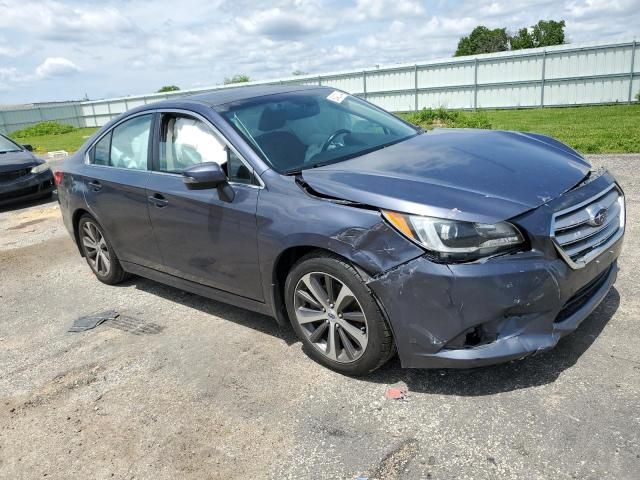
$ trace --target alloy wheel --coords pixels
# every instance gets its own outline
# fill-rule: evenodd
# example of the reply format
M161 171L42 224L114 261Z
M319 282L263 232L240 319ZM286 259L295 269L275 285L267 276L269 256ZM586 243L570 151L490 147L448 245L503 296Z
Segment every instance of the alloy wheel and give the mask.
M298 282L296 286L294 303L296 320L307 338L316 349L329 359L341 363L350 363L359 359L366 349L368 340L368 329L366 317L360 304L351 290L342 282L336 278L323 272L312 272L304 275Z
M84 247L86 256L90 264L96 273L101 276L106 276L110 273L111 265L111 257L104 236L96 224L90 221L86 221L83 226L82 243Z

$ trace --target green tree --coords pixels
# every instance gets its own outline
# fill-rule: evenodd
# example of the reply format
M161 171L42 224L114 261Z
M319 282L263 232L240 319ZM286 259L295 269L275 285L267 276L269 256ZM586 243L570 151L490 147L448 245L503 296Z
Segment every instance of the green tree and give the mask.
M250 82L251 78L247 75L243 74L237 74L228 79L228 77L224 79L224 83L225 85L230 84L241 83Z
M525 28L520 29L517 34L510 38L511 50L518 50L528 48L544 47L563 44L565 40L564 30L565 24L564 20L559 21L549 20L547 21L541 20L529 29Z
M476 26L469 36L461 38L454 56L461 56L504 51L508 50L509 46L509 37L506 32L506 28L502 28L490 29L484 26Z
M160 88L157 92L158 93L162 93L175 91L179 91L181 89L177 86L173 85L168 85Z
M521 28L516 35L511 36L510 41L511 50L517 50L530 48L534 48L534 44L532 36L527 28Z
M565 36L564 32L565 22L564 20L559 21L549 20L548 21L540 20L537 24L532 27L532 34L533 42L535 47L543 47L565 44Z

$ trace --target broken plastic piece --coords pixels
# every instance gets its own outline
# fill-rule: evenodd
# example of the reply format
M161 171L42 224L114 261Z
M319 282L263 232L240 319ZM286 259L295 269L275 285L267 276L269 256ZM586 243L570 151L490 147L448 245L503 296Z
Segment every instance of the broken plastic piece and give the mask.
M399 382L395 384L388 387L385 393L385 398L393 400L403 400L407 398L408 394L408 389L407 385L403 382Z
M117 319L119 315L115 310L110 310L79 317L79 318L74 321L73 325L69 328L68 332L80 332L92 329L96 327L104 322L108 320L112 320Z

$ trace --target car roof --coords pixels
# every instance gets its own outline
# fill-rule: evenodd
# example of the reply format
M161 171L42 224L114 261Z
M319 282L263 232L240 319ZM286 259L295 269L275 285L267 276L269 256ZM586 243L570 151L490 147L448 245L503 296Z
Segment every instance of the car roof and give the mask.
M242 86L222 89L210 92L183 97L182 100L194 101L212 106L217 106L233 102L240 101L263 96L309 90L326 89L326 87L316 86L284 85L253 85L251 86Z

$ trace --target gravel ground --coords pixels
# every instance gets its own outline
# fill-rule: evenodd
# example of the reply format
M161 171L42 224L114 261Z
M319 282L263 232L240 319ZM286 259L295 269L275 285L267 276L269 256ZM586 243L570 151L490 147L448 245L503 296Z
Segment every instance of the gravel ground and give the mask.
M638 323L640 180L640 155L591 157L595 164L609 167L627 190L628 228L618 283L592 316L552 351L510 364L468 371L401 370L396 359L368 378L352 379L324 369L307 358L290 329L281 329L271 319L139 278L117 287L104 286L94 278L62 226L56 201L0 211L0 478L116 479L303 478L465 479L526 478L637 479L640 471L640 359ZM68 333L68 328L79 315L115 308L122 317L85 333ZM410 390L408 400L384 400L387 385L404 381Z

